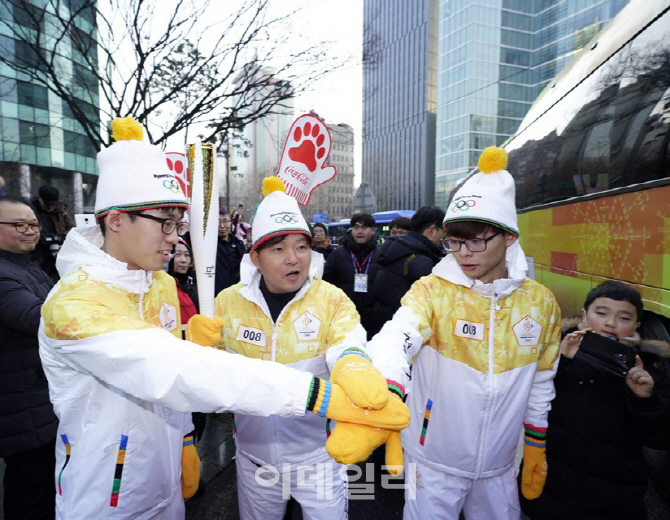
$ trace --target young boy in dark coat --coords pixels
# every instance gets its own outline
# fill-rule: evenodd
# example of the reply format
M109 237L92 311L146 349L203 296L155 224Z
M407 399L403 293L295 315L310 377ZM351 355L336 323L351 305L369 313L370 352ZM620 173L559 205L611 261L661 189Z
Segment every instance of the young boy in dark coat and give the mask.
M662 359L670 355L670 345L658 341L642 340L636 330L640 325L643 307L640 295L635 289L620 282L608 281L589 291L582 311L582 319L577 327L567 330L561 345L561 356L555 383L556 393L548 419L546 453L549 470L543 493L531 502L520 496L522 510L533 520L570 519L607 519L638 520L647 518L644 502L647 479L642 446L663 449L670 447L670 382L667 377L667 363Z

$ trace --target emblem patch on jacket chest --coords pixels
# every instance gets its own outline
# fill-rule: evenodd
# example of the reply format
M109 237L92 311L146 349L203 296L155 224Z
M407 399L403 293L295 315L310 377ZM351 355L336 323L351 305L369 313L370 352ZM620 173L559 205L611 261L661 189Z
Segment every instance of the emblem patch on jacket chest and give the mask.
M321 324L321 320L308 312L305 313L295 320L294 319L293 325L295 332L300 340L312 340L317 339Z
M526 316L517 323L517 324L513 326L513 330L520 346L538 346L539 340L543 327L529 316ZM519 354L528 354L533 353L530 351L526 352L520 350Z
M176 307L175 307L164 302L161 306L159 317L162 327L166 330L170 332L174 330L177 326L177 320Z

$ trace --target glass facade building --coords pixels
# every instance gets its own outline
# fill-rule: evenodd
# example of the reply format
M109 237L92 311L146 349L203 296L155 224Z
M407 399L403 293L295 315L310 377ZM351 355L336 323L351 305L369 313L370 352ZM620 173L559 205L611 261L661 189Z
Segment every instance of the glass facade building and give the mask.
M414 209L426 204L432 204L435 178L435 132L437 69L437 26L438 0L366 0L364 6L362 179L363 183L369 185L377 201L376 211Z
M12 66L12 63L33 68L38 75L46 66L38 57L29 42L40 41L40 51L58 70L59 79L74 96L76 105L94 122L100 123L98 81L89 63L97 63L96 24L93 9L82 9L82 0L69 0L58 3L61 18L69 19L68 13L79 11L67 33L69 38L62 39L62 26L53 10L55 4L44 0L10 0L0 4L0 51L7 63L0 63L0 175L5 180L5 192L28 197L35 194L40 185L49 184L59 188L62 199L74 213L92 212L97 178L96 149L73 114L68 104L48 88ZM80 48L88 48L87 56L81 55Z
M516 130L532 103L551 80L573 56L582 47L626 4L628 0L439 0L439 28L435 176L435 204L444 208L455 183L475 168L482 150L487 146L503 144Z

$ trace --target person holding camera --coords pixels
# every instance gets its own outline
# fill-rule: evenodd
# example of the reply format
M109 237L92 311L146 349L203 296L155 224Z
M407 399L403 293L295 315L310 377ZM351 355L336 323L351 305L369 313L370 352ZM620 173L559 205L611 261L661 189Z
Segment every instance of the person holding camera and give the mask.
M647 519L644 500L647 483L643 446L659 449L670 448L670 383L664 358L670 357L670 344L656 340L643 340L637 332L643 312L642 298L635 289L623 283L609 280L589 291L583 307L581 320L577 327L568 329L561 343L561 355L555 382L556 396L552 402L548 418L546 449L547 462L550 468L544 488L539 498L531 501L520 496L522 510L533 520L572 519Z

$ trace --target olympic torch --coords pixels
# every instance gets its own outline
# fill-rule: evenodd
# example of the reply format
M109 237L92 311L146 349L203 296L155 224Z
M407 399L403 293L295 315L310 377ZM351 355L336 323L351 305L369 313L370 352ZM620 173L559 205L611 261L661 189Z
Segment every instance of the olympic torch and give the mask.
M215 274L218 227L218 188L215 174L213 145L204 143L187 144L187 158L191 189L190 230L192 246L194 257L199 300L200 314L210 317L214 317L215 281Z

